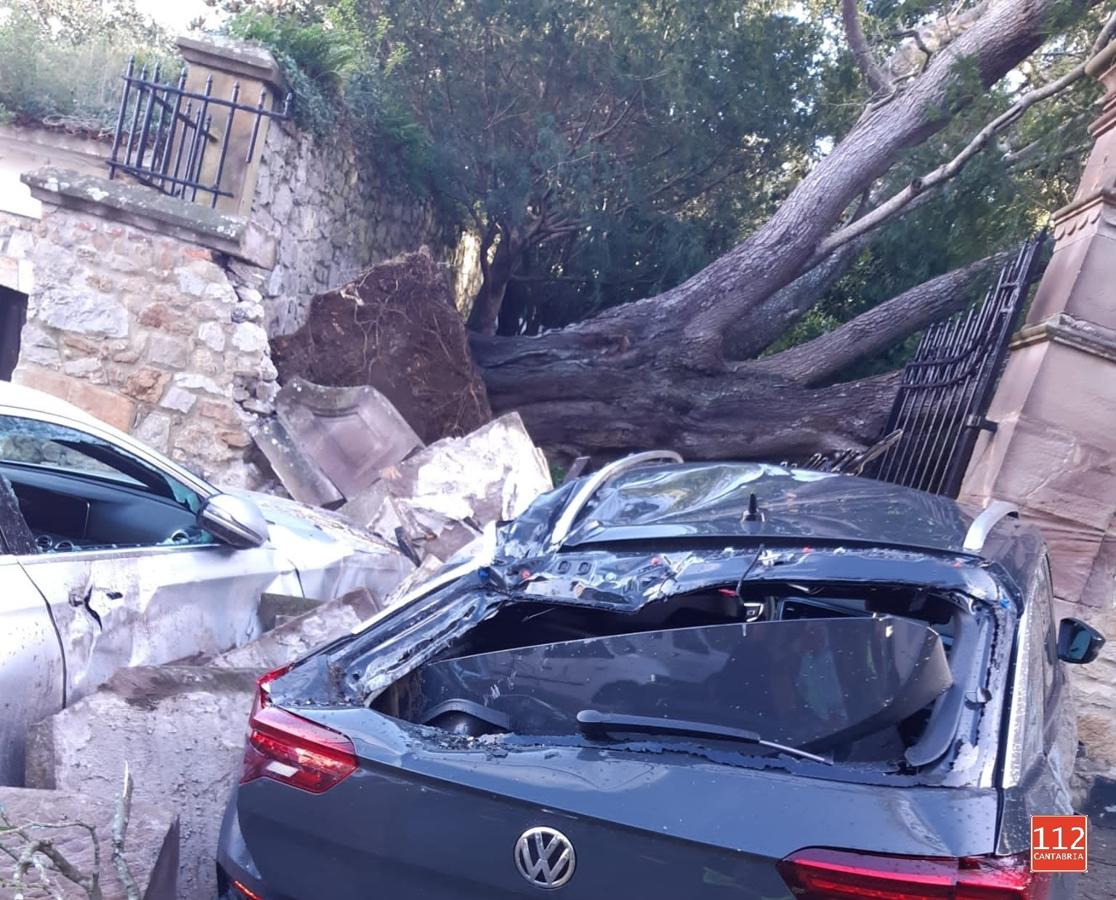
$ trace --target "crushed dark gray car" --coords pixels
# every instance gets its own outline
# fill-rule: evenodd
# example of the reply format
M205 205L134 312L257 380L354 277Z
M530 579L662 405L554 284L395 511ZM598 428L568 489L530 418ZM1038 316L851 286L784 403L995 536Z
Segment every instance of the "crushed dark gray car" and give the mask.
M1076 619L1053 623L1048 566L1042 538L998 503L975 517L947 499L864 479L746 463L682 463L672 454L650 453L620 461L539 498L524 515L497 528L485 553L451 563L409 599L346 637L263 679L251 721L241 784L228 806L219 851L219 879L226 897L295 900L380 896L438 898L534 896L542 888L573 897L901 898L1050 898L1072 896L1072 876L1031 875L1027 863L1030 815L1071 812L1068 782L1077 745L1063 662L1089 662L1104 639Z

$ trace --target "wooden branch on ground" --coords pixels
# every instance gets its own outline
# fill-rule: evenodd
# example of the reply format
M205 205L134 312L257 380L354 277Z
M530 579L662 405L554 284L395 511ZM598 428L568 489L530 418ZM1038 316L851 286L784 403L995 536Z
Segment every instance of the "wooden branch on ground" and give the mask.
M127 761L125 763L122 790L115 803L112 827L112 859L115 871L126 891L126 900L141 900L140 892L133 877L124 854L126 835L130 817L133 782Z
M103 900L104 894L101 884L101 861L100 840L95 826L81 821L12 823L0 806L0 838L14 835L24 844L18 853L10 847L0 844L0 851L14 862L11 886L17 899L23 897L27 877L33 868L38 874L40 886L59 900L64 896L51 880L50 873L55 873L84 891L88 900ZM127 900L141 900L141 894L124 856L126 836L131 813L133 782L126 762L122 792L115 801L112 825L112 861L119 880L124 887ZM74 865L56 846L51 838L34 835L34 831L47 831L73 828L83 829L89 834L92 845L92 872L87 874ZM7 883L0 877L0 886Z

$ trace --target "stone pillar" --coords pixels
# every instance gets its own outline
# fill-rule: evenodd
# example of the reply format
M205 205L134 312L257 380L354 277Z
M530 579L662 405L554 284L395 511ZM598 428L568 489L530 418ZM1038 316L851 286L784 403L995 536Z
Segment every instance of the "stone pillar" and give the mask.
M275 60L266 49L218 36L207 35L203 38L183 36L177 40L178 49L188 66L186 89L197 94L204 94L209 83L211 97L229 101L236 89L239 103L255 108L260 102L266 110L282 108L286 91L281 73ZM217 204L218 210L247 217L251 210L260 160L271 122L270 116L263 116L256 130L256 114L237 110L233 115L231 131L220 187L233 193L233 197L222 197ZM212 118L211 133L223 139L229 119L230 107L212 103L208 108ZM220 145L214 145L204 158L200 181L212 185L219 165ZM248 152L253 144L253 134L255 138L252 158L248 160Z
M1007 367L989 413L998 430L981 436L962 487L961 499L981 505L993 498L1016 502L1025 517L1041 526L1050 546L1055 593L1067 614L1079 615L1116 637L1116 289L1116 44L1090 64L1088 72L1107 88L1101 116L1089 127L1095 143L1074 201L1054 214L1055 252L1035 295L1025 324L1013 342ZM1116 662L1107 650L1097 661L1074 672L1081 704L1080 732L1096 770L1116 775Z

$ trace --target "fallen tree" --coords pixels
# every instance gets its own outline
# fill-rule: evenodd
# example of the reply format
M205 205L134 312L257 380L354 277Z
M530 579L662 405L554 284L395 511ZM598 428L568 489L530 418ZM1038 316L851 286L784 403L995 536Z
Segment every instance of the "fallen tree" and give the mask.
M1065 7L1056 0L984 0L959 17L949 17L911 37L885 66L872 62L854 13L845 15L857 59L873 92L857 122L786 198L772 217L733 250L670 291L607 311L591 319L534 337L472 336L471 345L495 411L518 409L536 441L553 452L610 455L636 447L663 446L701 457L795 457L818 450L863 444L877 435L894 393L895 375L825 385L851 364L910 334L970 300L979 279L997 259L991 257L928 282L811 343L762 359L755 358L814 304L817 288L842 270L858 242L950 179L1034 104L1067 88L1084 75L1083 62L1052 83L1030 90L976 134L962 152L884 200L872 196L903 154L945 128L954 116L1031 55L1047 39L1051 18ZM1091 49L1098 53L1112 36L1111 19Z

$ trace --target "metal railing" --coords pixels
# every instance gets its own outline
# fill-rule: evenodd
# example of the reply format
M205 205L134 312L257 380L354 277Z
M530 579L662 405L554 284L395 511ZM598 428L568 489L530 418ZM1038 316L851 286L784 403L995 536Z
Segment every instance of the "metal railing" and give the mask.
M160 65L155 65L149 76L146 65L136 75L135 58L131 58L123 75L124 86L109 162L110 179L122 172L139 182L169 195L196 202L199 193L215 208L220 198L235 196L235 191L222 184L235 124L249 122L250 131L244 163L250 163L254 155L263 118L284 119L288 114L291 97L288 93L280 110L269 98L269 93L262 85L255 105L240 102L241 82L234 82L228 98L213 96L213 76L209 75L201 92L186 89L188 69L183 66L176 83L160 82Z
M957 497L980 431L996 429L985 417L1006 361L1008 346L1031 285L1038 279L1046 234L1027 242L1003 269L981 304L927 329L913 359L906 367L884 434L901 433L900 438L865 473L882 480L953 497Z

